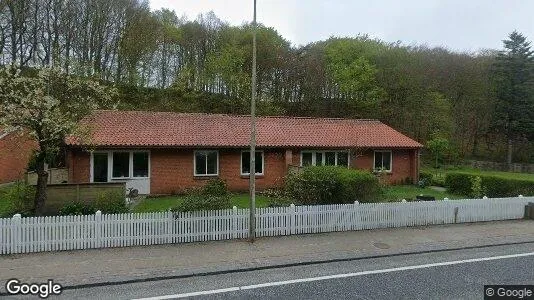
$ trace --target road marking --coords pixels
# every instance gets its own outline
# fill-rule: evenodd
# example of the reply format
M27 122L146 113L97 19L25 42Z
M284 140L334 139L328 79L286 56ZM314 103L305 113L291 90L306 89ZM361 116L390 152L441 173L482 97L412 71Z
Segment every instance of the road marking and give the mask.
M523 253L490 257L476 258L470 259L435 263L392 268L357 272L305 278L275 282L271 282L259 284L235 287L194 292L178 294L135 299L136 300L157 300L174 299L197 296L217 294L231 292L277 286L318 281L354 277L367 275L388 273L395 272L428 268L454 265L470 263L522 257L534 256L534 252L527 253Z

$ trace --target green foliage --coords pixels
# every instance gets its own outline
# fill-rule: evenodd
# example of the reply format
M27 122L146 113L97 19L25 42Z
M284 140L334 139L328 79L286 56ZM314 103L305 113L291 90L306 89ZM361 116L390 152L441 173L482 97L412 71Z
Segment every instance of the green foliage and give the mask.
M0 193L0 201L7 203L7 208L0 217L11 217L15 214L20 214L23 216L29 216L33 215L34 198L35 194L35 187L27 185L23 182L17 182L2 189L2 193Z
M435 159L435 168L439 167L440 163L440 159L442 159L450 147L448 139L442 136L439 133L435 133L431 135L431 139L427 142L427 147L434 157Z
M100 210L104 214L111 214L124 213L128 212L128 208L125 199L125 195L121 192L110 191L99 194L94 204L95 210Z
M488 197L515 197L519 195L534 195L534 180L507 178L488 175L475 175L467 173L455 172L451 172L446 175L445 184L449 191L449 192L478 198L484 195Z
M321 204L352 203L357 200L361 202L369 202L377 199L381 191L381 188L378 179L372 174L368 172L343 168L344 167L322 166L312 166L304 168L300 173L290 174L286 177L285 184L285 190L288 197L296 200L301 204L310 205Z
M96 209L92 205L79 202L74 202L64 205L59 211L59 215L63 216L78 215L90 215L95 213Z
M420 172L419 177L418 187L424 188L431 184L434 176L433 175L433 174L425 172Z
M170 209L174 212L181 212L205 210L218 210L231 208L231 199L230 194L227 189L226 183L220 179L210 179L202 188L191 190L178 205Z

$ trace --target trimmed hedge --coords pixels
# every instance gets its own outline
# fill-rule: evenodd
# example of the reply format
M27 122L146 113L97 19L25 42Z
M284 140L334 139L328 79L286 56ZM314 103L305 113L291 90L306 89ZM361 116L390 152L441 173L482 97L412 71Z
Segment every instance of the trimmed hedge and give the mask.
M191 190L185 198L175 207L170 210L174 212L185 212L205 210L218 210L231 208L231 202L230 195L225 182L219 179L212 179L207 182L207 184L200 188Z
M453 172L446 175L445 184L448 189L451 193L473 197L479 197L483 196L492 197L514 197L520 195L534 195L534 181L530 180L506 178L488 175L477 175L459 172Z
M369 202L380 199L381 187L377 178L369 172L338 167L330 166L311 166L305 168L299 173L288 175L285 181L285 191L288 197L296 200L298 203L306 205L325 204L333 204L352 203L357 200L361 202Z

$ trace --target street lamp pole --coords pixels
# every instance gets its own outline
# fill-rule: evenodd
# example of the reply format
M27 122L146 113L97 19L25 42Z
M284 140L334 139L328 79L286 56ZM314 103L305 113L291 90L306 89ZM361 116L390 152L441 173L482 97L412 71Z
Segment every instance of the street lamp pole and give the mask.
M252 28L253 32L253 44L252 67L252 84L251 88L252 92L251 97L251 126L250 149L250 167L249 180L250 202L250 207L249 238L250 242L254 242L256 233L255 214L256 209L255 196L255 177L256 169L255 171L256 126L256 118L255 114L256 106L256 54L256 30L257 26L256 21L256 0L254 0L254 7Z

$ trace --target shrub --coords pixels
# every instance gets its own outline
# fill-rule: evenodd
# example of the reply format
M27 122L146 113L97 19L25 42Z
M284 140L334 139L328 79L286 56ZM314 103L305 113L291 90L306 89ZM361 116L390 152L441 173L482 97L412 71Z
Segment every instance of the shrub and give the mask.
M303 204L323 204L346 203L351 203L356 200L363 202L367 202L376 199L380 192L380 185L377 178L369 172L362 171L330 166L312 166L303 169L301 172L288 175L285 182L285 189L287 196Z
M29 216L33 215L34 202L35 192L35 187L27 185L23 182L17 182L14 184L9 186L4 189L1 201L5 201L9 204L9 208L3 215L3 217L11 217L15 214L20 214L23 216Z
M231 208L231 202L230 195L228 191L226 183L220 179L213 179L208 181L206 185L198 189L190 190L187 196L175 207L171 209L174 212L198 211L201 210L217 210Z
M513 197L520 194L525 195L534 195L534 181L521 179L506 178L488 175L479 175L457 172L455 173L448 173L446 176L445 183L448 190L452 193L474 197L479 197L485 195L489 197Z
M88 215L96 213L96 209L91 205L79 202L71 202L73 203L69 203L62 207L59 211L59 215L65 216L74 215Z
M125 196L122 192L114 191L110 191L99 194L94 204L95 210L100 210L104 214L124 213L128 212L128 208L125 200Z

